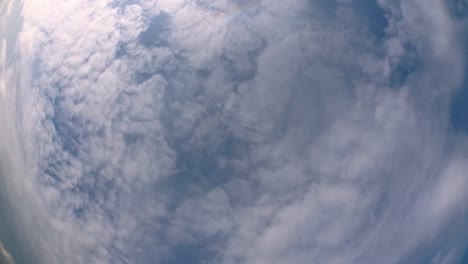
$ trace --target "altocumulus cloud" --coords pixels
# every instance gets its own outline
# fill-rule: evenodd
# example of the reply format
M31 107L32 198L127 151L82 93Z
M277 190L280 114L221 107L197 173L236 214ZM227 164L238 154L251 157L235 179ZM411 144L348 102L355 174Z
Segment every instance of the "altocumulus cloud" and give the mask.
M15 170L9 170L10 199L23 201L28 214L17 213L22 225L22 235L27 235L39 263L344 263L459 263L468 242L466 199L468 144L465 134L454 131L450 122L450 106L454 93L464 84L465 56L463 33L467 25L462 11L464 2L450 3L441 0L317 1L295 0L143 1L73 0L65 2L24 0L22 12L23 22L16 49L22 61L15 66L23 74L16 90L5 90L3 98L14 98L15 105L4 104L6 109L17 109L16 118L5 123L11 131L1 133L17 139L7 147L18 150ZM3 77L7 88L16 79Z

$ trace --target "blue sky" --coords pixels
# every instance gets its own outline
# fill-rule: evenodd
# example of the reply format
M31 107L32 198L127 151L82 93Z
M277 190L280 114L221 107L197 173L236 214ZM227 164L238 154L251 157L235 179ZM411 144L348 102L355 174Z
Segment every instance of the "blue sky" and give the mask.
M31 257L42 263L224 263L346 263L415 263L454 264L466 262L468 238L466 202L468 133L466 49L466 1L447 2L442 0L342 0L326 1L222 0L120 1L98 0L43 1L23 0L21 8L22 28L7 27L19 36L0 35L1 39L15 46L1 45L0 121L6 129L0 132L1 184L0 214L11 215L10 223L0 222L0 239L19 264ZM15 18L19 14L5 9Z

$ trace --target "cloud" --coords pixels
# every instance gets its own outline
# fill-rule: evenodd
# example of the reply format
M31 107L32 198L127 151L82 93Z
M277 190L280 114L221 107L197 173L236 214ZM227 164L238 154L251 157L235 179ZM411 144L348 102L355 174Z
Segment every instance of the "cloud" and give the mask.
M3 245L3 244L0 243L0 263L3 264L13 264L15 263L12 258L11 256L6 250Z
M456 35L464 26L452 18L441 0L379 1L371 5L350 1L200 1L127 1L123 4L104 1L24 1L22 13L24 20L17 47L22 60L14 71L21 72L23 81L16 91L17 117L9 127L20 143L7 148L23 150L16 161L28 169L5 182L16 187L9 197L24 201L34 221L23 221L24 232L41 249L35 249L40 263L174 263L190 261L197 263L307 263L311 260L323 263L416 263L422 260L456 263L467 239L450 235L467 228L460 219L466 219L464 167L466 147L464 136L454 137L448 128L450 98L463 81L464 66L462 41ZM370 13L379 14L380 24L369 28ZM442 240L452 247L438 247ZM31 195L21 197L24 190Z

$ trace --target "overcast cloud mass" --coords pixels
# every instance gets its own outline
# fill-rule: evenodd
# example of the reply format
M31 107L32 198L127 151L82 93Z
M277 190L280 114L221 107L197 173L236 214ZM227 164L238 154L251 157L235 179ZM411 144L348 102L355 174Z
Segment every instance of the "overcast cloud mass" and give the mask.
M110 263L175 264L307 264L314 263L337 264L468 264L468 68L468 0L458 0L34 0L2 0L0 4L0 239L0 264L13 263L10 253L18 264Z

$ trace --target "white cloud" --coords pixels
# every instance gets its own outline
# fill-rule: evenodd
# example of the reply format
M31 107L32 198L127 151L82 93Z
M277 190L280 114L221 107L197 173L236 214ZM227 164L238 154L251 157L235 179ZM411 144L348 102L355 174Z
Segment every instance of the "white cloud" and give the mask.
M288 1L146 1L114 8L110 1L27 1L23 8L24 23L17 45L24 63L18 68L25 76L16 98L21 109L16 125L11 119L8 128L18 127L20 131L1 132L22 138L18 146L7 145L8 149L24 149L27 154L23 163L32 169L21 173L25 176L8 180L8 186L18 186L9 196L23 198L37 220L24 222L26 232L41 248L38 252L43 263L164 263L176 257L177 251L192 246L205 253L192 260L222 263L308 263L312 260L322 263L395 263L414 253L433 236L443 232L466 196L464 185L465 145L447 146L452 137L447 131L449 97L461 83L464 64L456 23L440 1L379 1L388 18L387 38L379 40L355 12L354 1L338 1L330 5L302 0ZM160 11L170 15L167 45L142 46L139 38ZM390 80L397 70L409 72L393 85ZM449 263L455 253L441 252L439 258ZM408 58L415 60L413 69L401 69ZM450 242L458 246L465 243L465 238ZM27 197L19 196L24 189L31 194Z
M11 256L6 250L3 245L3 244L0 243L0 263L5 264L14 264L14 262Z

